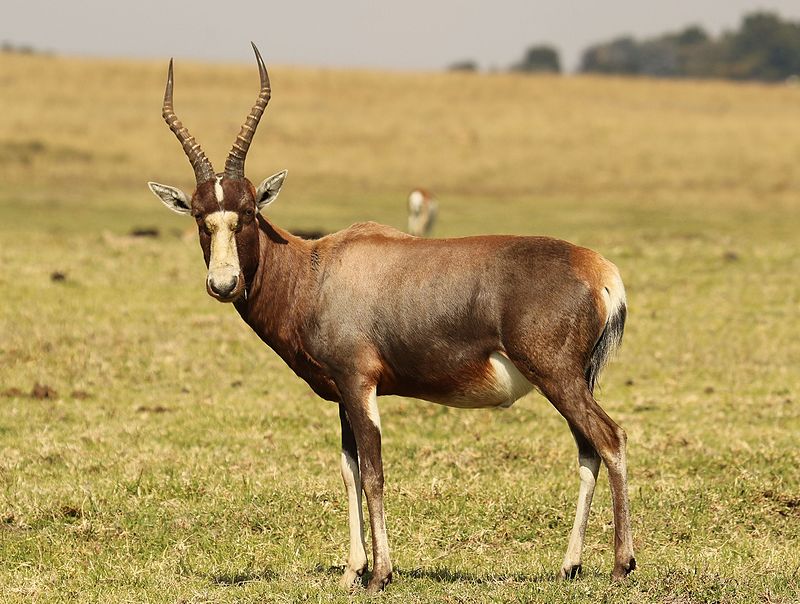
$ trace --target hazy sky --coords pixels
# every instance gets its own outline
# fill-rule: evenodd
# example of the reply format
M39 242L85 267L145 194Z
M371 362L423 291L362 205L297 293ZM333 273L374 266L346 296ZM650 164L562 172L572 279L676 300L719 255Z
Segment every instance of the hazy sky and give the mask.
M786 18L800 19L800 0L486 0L482 1L430 0L405 0L398 2L355 0L324 1L288 0L193 1L143 0L121 3L110 0L6 0L0 19L0 40L61 53L98 56L175 57L222 61L251 62L248 40L256 41L268 63L323 66L347 66L404 69L438 69L463 58L476 60L481 67L506 67L520 58L525 48L537 42L556 45L567 68L575 68L586 45L623 34L652 35L696 23L715 33L738 26L743 14L759 9L775 10Z

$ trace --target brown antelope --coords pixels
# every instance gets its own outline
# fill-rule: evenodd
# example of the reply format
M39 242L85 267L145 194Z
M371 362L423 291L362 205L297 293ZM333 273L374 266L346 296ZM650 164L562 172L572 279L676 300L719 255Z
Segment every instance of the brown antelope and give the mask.
M622 337L626 314L624 287L616 267L594 251L546 237L482 236L453 239L420 239L376 223L362 223L314 241L300 239L274 224L260 213L277 198L287 171L270 176L255 187L244 175L245 158L257 125L270 98L270 83L261 57L254 45L262 89L227 158L224 173L216 174L208 158L174 113L172 60L169 69L162 115L182 145L196 175L196 189L190 197L175 187L149 182L151 190L173 211L194 216L207 269L206 289L213 298L232 303L243 319L321 398L338 403L342 435L341 472L348 497L350 548L342 584L350 588L359 585L367 568L361 501L362 488L366 496L372 537L373 569L366 590L376 592L391 582L392 570L384 515L380 420L376 396L395 394L462 408L508 407L536 387L565 418L577 443L580 485L576 514L561 572L563 578L574 578L580 571L585 529L601 460L608 469L613 504L615 561L611 577L621 579L635 568L626 479L626 434L597 404L592 393L598 375Z
M428 191L424 189L419 188L412 190L408 197L408 233L414 236L422 237L429 236L436 220L438 208L438 203L434 196Z

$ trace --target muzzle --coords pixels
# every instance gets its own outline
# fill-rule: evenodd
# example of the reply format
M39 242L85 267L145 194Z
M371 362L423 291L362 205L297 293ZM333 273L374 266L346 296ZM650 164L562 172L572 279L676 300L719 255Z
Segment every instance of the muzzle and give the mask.
M206 283L208 294L221 302L232 302L241 296L245 289L245 280L243 275L239 269L231 265L216 267L213 271L209 271Z

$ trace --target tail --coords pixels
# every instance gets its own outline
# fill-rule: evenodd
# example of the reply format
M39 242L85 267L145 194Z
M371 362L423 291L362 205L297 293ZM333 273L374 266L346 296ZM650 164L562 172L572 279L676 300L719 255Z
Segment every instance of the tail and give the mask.
M603 330L592 351L585 370L585 378L592 393L599 375L614 353L621 344L626 320L627 312L625 293L621 279L617 278L612 285L606 286L604 290L605 297L609 310L608 318Z

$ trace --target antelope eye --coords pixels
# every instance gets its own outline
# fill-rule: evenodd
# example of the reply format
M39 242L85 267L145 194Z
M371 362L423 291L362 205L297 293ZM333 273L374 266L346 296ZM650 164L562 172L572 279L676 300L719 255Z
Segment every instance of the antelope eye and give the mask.
M247 208L246 210L245 208L244 214L249 217L254 215L254 209L252 208Z

